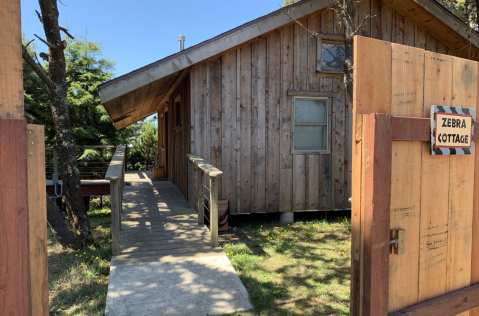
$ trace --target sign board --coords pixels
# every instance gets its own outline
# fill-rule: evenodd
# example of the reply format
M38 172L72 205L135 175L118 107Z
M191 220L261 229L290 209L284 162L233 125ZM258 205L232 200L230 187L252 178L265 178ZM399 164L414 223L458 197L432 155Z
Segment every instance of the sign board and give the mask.
M474 109L431 105L431 155L454 155L473 154L473 141Z

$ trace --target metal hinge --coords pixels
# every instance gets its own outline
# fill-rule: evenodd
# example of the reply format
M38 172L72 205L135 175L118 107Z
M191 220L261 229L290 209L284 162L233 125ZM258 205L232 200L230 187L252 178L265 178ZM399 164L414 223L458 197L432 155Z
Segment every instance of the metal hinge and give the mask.
M390 231L390 239L391 237L390 244L390 254L404 254L405 252L406 230L402 229L394 229Z
M34 154L34 147L35 149L34 142L34 131L32 130L28 130L27 133L27 144L28 156L33 156Z

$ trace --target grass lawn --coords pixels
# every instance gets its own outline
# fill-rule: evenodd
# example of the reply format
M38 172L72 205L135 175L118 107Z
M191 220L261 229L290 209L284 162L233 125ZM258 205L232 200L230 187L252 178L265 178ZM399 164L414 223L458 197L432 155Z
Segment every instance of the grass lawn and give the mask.
M239 241L233 243L223 242L223 247L238 274L249 293L251 301L254 307L254 311L234 314L238 316L268 315L349 315L350 253L350 221L344 217L328 220L307 220L288 225L282 225L258 221L240 224L235 237L239 237Z
M350 221L344 217L328 220L311 219L315 216L311 214L309 219L303 215L303 220L289 225L281 225L273 223L271 217L233 217L231 225L237 228L234 232L235 240L229 241L227 236L221 236L219 240L226 240L221 244L249 293L254 310L235 314L236 316L329 315L349 315L350 243ZM52 234L48 232L49 300L50 308L50 315L79 315L90 316L103 315L106 301L111 255L110 222L110 209L90 211L90 222L96 245L79 249L63 249Z
M96 246L89 246L82 249L63 249L49 229L48 234L48 270L50 315L81 315L87 316L104 315L108 284L111 255L110 222L110 209L89 211L90 223Z

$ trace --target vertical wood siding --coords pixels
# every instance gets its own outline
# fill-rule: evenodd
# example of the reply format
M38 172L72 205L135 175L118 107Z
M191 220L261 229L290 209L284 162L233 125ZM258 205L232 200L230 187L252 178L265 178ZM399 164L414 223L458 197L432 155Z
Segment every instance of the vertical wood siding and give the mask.
M168 170L170 179L186 193L186 160L182 157L189 152L197 154L224 172L219 185L219 199L229 199L232 213L281 212L308 210L350 209L351 183L352 110L348 105L342 78L321 77L316 74L316 39L297 24L291 24L263 36L255 41L239 46L203 63L194 65L190 73L170 98L169 146L180 146L171 148ZM293 138L292 119L293 98L287 95L287 89L335 93L332 103L329 139L331 146L331 154L291 154ZM448 53L450 49L406 17L397 12L383 0L369 0L362 3L362 17L370 13L377 16L366 23L361 35L426 49L435 52ZM339 34L339 26L332 10L322 10L299 21L311 30L319 33ZM174 97L182 93L182 132L174 132Z

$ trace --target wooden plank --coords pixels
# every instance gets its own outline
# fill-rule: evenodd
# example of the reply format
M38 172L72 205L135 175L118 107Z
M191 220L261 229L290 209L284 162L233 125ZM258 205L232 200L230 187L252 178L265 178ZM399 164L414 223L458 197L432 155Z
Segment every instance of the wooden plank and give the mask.
M236 123L237 112L236 111L236 88L236 50L225 54L222 58L222 103L223 107L222 120L222 130L223 134L222 145L223 152L222 159L222 163L223 167L226 172L223 178L222 185L223 196L230 201L230 209L232 213L237 213L237 207L236 193L237 183L237 156L235 151L237 138Z
M473 207L472 230L472 247L471 268L471 284L479 284L479 190L475 189L479 187L479 172L474 172L474 184ZM476 144L474 144L473 153L475 161L475 167L479 166L479 154L477 151L479 148ZM479 307L470 310L470 316L479 316ZM478 94L477 99L479 103L479 89L476 88ZM475 130L473 135L479 135L475 131L479 132L479 130ZM479 127L479 124L474 124L474 128ZM476 112L475 117L476 119L478 117ZM476 102L476 111L478 107ZM479 87L479 81L478 84Z
M365 165L365 174L363 190L364 194L364 210L362 228L362 234L364 241L363 251L360 253L363 266L363 310L363 315L386 315L388 307L389 252L390 222L391 171L392 153L392 136L390 128L390 116L383 114L365 114L363 129L365 159L370 162Z
M381 14L382 6L382 0L370 0L371 2L371 27L370 36L373 38L377 39L381 39L381 26L382 18Z
M365 201L362 188L366 185L365 170L365 143L362 139L363 129L363 117L356 114L381 113L390 114L391 94L391 47L389 43L359 36L355 36L354 41L354 67L353 78L355 84L353 88L353 129L355 133L353 159L352 188L352 233L351 305L352 315L359 315L367 304L362 298L366 295L365 291L364 268L365 264L363 255L366 245L363 237L366 232L363 226ZM375 67L379 63L384 67Z
M471 175L474 174L475 166L475 159L473 155L466 155L462 157L451 155L450 160L449 205L448 234L448 250L446 271L447 275L446 284L446 291L449 292L463 288L471 284L472 236L473 207L474 179ZM477 99L478 72L476 62L463 59L457 57L453 59L452 106L476 109ZM459 314L462 316L468 316L470 312L466 312Z
M392 116L392 126L393 140L398 141L430 141L431 134L430 123L430 118L409 117L403 116Z
M251 213L251 165L252 161L251 148L251 124L252 104L251 106L252 95L251 86L252 88L251 51L251 45L247 44L241 48L240 73L240 82L241 90L239 95L240 105L240 122L241 129L239 134L241 139L240 148L240 167L238 171L241 175L240 179L241 183L241 190L239 195L240 199L240 207L239 212L246 213Z
M410 19L406 18L405 21L404 28L405 26L404 33L404 45L405 45L413 47L415 46L416 39L415 41L415 35L416 25Z
M424 301L442 295L446 293L446 273L448 221L448 208L450 157L446 156L441 157L431 156L429 143L422 143L421 206L420 231L419 294L419 301ZM425 51L424 92L424 100L423 117L430 117L430 104L450 106L452 97L452 81L453 61L451 57ZM436 185L441 182L441 186Z
M257 124L257 174L257 181L256 204L255 210L258 212L264 212L266 209L266 149L266 110L265 106L266 100L266 52L267 38L259 39L256 46L256 60L257 84L256 88Z
M308 36L307 32L298 25L294 25L294 90L307 90L308 86L307 81L309 77L309 72L307 72L308 58L308 49L307 51ZM293 154L293 176L293 210L306 210L306 201L307 197L306 193L310 191L306 184L306 156L301 154ZM321 30L327 29L329 33L333 33L333 27L329 27L329 23L333 23L333 16L328 12L333 10L326 10L322 15L321 22L327 24L328 26L322 25ZM292 137L294 143L294 126L292 126ZM295 120L293 116L291 120Z
M3 178L0 184L0 232L0 244L2 248L0 259L0 277L2 285L0 289L0 315L31 315L32 302L31 291L29 249L28 241L29 237L29 215L27 201L27 129L26 120L4 119L0 121L0 172ZM20 112L11 112L18 114Z
M437 50L437 41L435 37L430 34L432 33L427 32L426 37L426 45L425 49L432 52L436 52Z
M333 210L333 193L332 176L333 172L332 167L332 154L321 154L320 157L320 209L325 210ZM320 90L333 92L333 78L320 78ZM331 144L332 135L329 133L327 141Z
M384 2L382 2L381 7L381 38L382 40L391 42L392 41L393 19L393 10L391 6Z
M236 193L236 205L237 213L241 213L241 180L242 176L241 171L242 164L241 163L241 107L241 89L242 91L241 82L241 49L238 48L236 51L236 81L235 79L236 87L236 105L235 109L236 113L236 138L234 146L236 167L236 187L235 185Z
M346 118L345 91L343 80L337 79L333 79L333 89L338 95L333 99L331 127L331 145L332 167L332 186L334 199L333 204L333 209L344 209L348 207L348 202L349 196L345 196L347 191L345 181L345 151L344 147L346 146L346 126L345 122Z
M334 20L334 11L330 9L327 9L321 12L321 33L330 34L334 34L334 27L335 29Z
M22 60L22 45L21 26L20 1L16 0L7 0L2 2L0 9L0 15L2 19L0 26L0 37L2 40L0 44L0 59L2 62L0 65L0 119L24 119L24 107L23 85Z
M251 140L252 144L251 153L252 157L251 170L251 207L251 212L253 213L257 210L258 190L258 122L258 77L258 68L257 47L258 41L251 43L251 54L252 58L251 62L252 72L252 108L251 123L252 121L251 130Z
M221 58L219 58L209 62L209 80L210 88L209 86L210 110L210 144L211 148L210 153L210 163L214 166L223 171L222 162L222 89L222 81ZM220 198L223 198L222 191L222 183L221 177L218 181L218 194Z
M275 32L267 37L267 63L266 92L267 96L266 101L267 144L266 151L266 212L278 212L279 208L280 158L278 154L280 151L280 112L279 114L281 94L280 92L281 86L281 68L279 67L281 60L281 41L280 32Z
M405 22L405 17L398 12L394 10L393 19L393 20L392 42L400 44L404 44L404 40Z
M292 141L292 124L291 119L293 98L289 94L289 89L293 89L294 77L294 26L290 26L281 30L281 68L282 96L280 100L280 155L281 176L280 187L280 199L279 212L292 212L293 181L293 169Z
M418 289L419 235L420 228L419 223L421 208L421 181L417 179L421 171L421 142L393 142L392 149L392 173L391 188L390 225L391 229L401 228L406 230L406 255L390 255L389 268L389 289L388 312L394 311L418 303ZM392 44L392 71L393 75L391 81L391 114L396 115L401 115L418 117L422 116L423 108L424 64L424 54L423 50L396 44ZM402 122L401 117L395 117L400 120L392 120L392 136L394 140L394 130L398 128L393 122ZM430 127L427 135L430 136Z
M426 49L426 32L423 28L418 25L416 25L415 32L415 47L419 48Z
M363 26L359 32L360 35L363 36L369 37L371 32L371 19L367 18L367 16L371 15L371 0L362 0L359 4L359 10L357 11L357 15L359 19L358 21L358 25L363 24Z
M400 316L404 315L413 316L435 316L437 315L446 316L463 315L461 313L477 306L479 306L479 284L464 288L430 300L404 309L393 313L388 314L388 316Z

